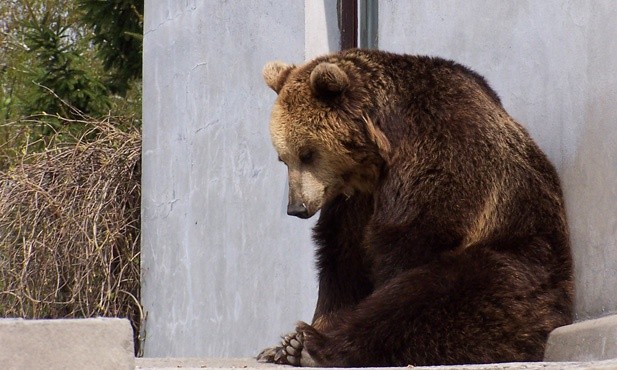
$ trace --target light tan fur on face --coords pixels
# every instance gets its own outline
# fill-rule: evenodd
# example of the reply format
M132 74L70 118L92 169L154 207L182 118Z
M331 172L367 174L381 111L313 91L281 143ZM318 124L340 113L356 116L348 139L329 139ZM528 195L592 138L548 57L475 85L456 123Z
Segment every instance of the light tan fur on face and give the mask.
M337 64L322 62L314 66L304 66L296 67L278 62L273 62L266 65L263 70L264 78L269 86L279 94L273 108L270 123L270 131L272 142L280 158L288 167L288 175L290 204L305 205L310 215L314 214L329 200L339 195L351 196L356 191L367 192L371 191L378 176L379 168L376 163L382 160L375 157L384 157L390 152L390 143L381 130L367 117L359 121L350 120L339 106L335 109L319 97L326 96L330 99L338 94L345 94L351 83L347 74ZM314 163L303 163L300 157L307 149L315 153ZM353 150L345 147L346 143L353 146Z
M288 169L289 197L289 203L291 204L296 203L304 205L310 215L312 215L322 208L325 198L325 185L310 171L304 171L297 168Z
M339 174L333 169L341 165L337 161L343 159L342 154L333 158L331 153L326 150L327 144L317 135L312 135L305 129L305 125L316 124L308 120L304 122L298 122L285 111L280 104L276 103L273 109L270 127L271 139L280 159L288 166L289 203L304 204L311 216L317 212L328 198L337 194L342 186ZM315 154L315 163L308 165L302 163L300 159L300 151L304 148L311 148Z

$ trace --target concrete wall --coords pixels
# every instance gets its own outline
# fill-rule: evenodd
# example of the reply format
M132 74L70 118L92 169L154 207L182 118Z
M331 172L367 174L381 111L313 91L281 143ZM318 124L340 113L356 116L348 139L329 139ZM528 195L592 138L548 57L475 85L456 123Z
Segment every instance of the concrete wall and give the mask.
M142 297L147 312L145 356L249 356L277 340L278 335L292 328L296 319L310 320L316 296L310 229L314 221L303 221L285 216L286 192L285 168L277 162L267 132L268 113L275 96L261 81L261 67L271 59L297 62L337 48L336 0L289 1L283 7L279 1L151 0L145 3L144 73ZM567 198L577 269L577 317L597 317L617 310L617 123L617 46L616 5L611 1L379 1L379 47L391 51L439 55L461 61L487 77L512 115L527 127L560 170Z
M559 170L565 193L575 258L577 319L583 319L617 312L617 45L614 41L617 37L617 3L613 1L568 1L564 0L542 1L485 1L481 0L451 1L390 1L379 1L379 47L385 50L415 54L436 55L459 61L484 75L500 95L507 110L527 128Z
M311 320L316 298L316 285L310 229L314 221L302 221L286 215L286 169L277 160L269 138L268 128L269 112L276 95L264 85L261 75L263 64L274 59L301 63L306 57L328 52L338 47L335 1L286 2L284 8L278 1L201 1L154 0L145 2L144 72L142 288L143 303L147 311L145 356L250 356L278 341L280 335L294 328L296 320Z

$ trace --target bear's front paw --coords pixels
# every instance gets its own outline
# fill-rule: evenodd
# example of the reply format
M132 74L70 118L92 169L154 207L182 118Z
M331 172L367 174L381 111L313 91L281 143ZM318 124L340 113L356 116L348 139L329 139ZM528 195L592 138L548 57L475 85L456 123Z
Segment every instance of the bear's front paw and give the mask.
M295 332L287 335L282 338L281 345L267 348L257 355L256 359L260 362L280 364L298 366L302 366L300 361L302 348L302 343L301 334Z
M310 367L314 367L325 366L322 361L318 361L319 356L316 357L310 353L316 349L315 347L322 345L324 337L312 326L303 322L299 322L296 328L296 337L299 338L302 348L300 359L301 366Z
M263 350L256 356L256 358L258 362L267 363L277 363L277 359L278 360L281 358L282 354L282 347L280 346L273 346L275 347L270 347Z
M283 343L285 352L287 354L287 358L290 363L296 366L309 367L316 367L320 366L314 358L310 355L305 346L305 342L306 338L303 331L297 331L294 336L293 336ZM308 324L302 323L300 324L308 326Z
M263 362L298 366L311 367L318 366L312 358L303 348L303 333L299 332L291 333L282 338L281 345L264 349L257 357L258 362Z

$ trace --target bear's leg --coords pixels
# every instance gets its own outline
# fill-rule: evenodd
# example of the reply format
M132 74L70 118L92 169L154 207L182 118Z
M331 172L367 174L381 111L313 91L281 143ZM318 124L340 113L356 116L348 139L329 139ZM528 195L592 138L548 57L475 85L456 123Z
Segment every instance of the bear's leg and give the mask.
M370 279L369 266L362 243L364 228L372 211L372 197L364 194L357 194L350 197L340 196L327 204L321 211L320 218L314 230L314 238L318 245L317 258L317 265L319 272L319 292L312 325L319 330L326 330L332 325L332 320L339 316L339 310L355 307L358 303L372 292L372 283ZM293 364L298 365L309 360L294 359L294 356L285 352L285 347L292 353L296 347L290 343L289 338L295 337L295 332L284 337L279 345L265 349L257 357L258 361L283 364ZM289 356L293 361L286 360Z
M481 250L450 258L399 274L383 285L354 308L339 315L331 327L320 331L302 322L297 328L296 342L290 343L293 350L287 350L288 363L296 365L311 362L312 366L345 367L426 365L500 362L541 360L547 335L552 329L569 322L569 313L559 308L567 298L567 289L553 284L544 267L520 261L507 255Z
M315 228L313 238L318 247L316 257L319 280L319 287L318 298L312 325L320 329L328 327L332 315L336 316L337 311L355 306L372 292L373 286L370 266L372 262L366 254L366 249L364 245L364 231L369 218L373 211L373 200L371 196L364 194L356 194L350 197L340 196L325 205Z

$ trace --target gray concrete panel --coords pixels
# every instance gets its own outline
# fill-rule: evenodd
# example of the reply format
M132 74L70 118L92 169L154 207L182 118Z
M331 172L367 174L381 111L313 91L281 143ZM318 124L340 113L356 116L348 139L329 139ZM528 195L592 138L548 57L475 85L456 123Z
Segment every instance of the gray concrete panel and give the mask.
M302 2L248 1L149 1L145 3L143 145L143 232L142 251L143 303L147 311L145 356L254 356L261 348L274 343L299 320L311 320L316 298L316 281L313 269L313 251L309 233L312 221L305 222L286 216L286 170L277 160L268 135L269 111L276 95L262 82L261 69L266 62L275 59L297 62L304 59L304 6Z

